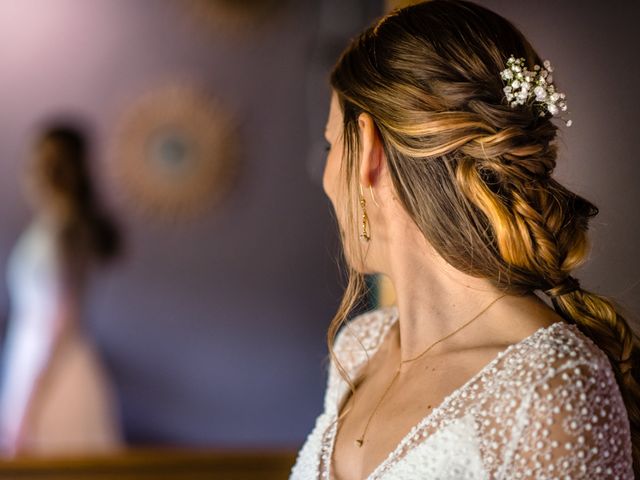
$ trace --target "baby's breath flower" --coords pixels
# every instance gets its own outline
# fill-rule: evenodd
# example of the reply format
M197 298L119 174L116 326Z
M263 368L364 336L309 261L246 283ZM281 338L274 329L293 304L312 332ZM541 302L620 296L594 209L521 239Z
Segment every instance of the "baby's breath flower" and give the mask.
M561 111L566 111L567 107L564 93L556 92L551 73L553 69L549 60L544 60L542 67L534 65L532 70L527 70L524 57L516 58L512 55L506 60L507 68L500 73L501 79L507 83L503 89L505 97L511 108L515 108L520 105L524 105L530 102L539 108L539 116L545 116L545 111L555 116ZM572 120L566 120L566 126L571 126Z

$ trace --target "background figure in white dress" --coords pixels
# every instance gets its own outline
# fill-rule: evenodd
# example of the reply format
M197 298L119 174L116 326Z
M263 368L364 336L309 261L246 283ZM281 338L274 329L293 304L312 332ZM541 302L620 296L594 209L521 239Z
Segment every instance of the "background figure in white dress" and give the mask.
M556 164L556 115L562 112L564 98L552 90L556 74L509 21L482 7L462 0L432 0L392 12L354 39L338 61L331 75L332 97L325 135L329 144L323 186L335 209L351 278L342 304L328 332L332 360L324 410L300 453L291 478L396 479L633 478L633 469L640 476L639 338L609 299L582 288L571 273L588 254L587 227L598 208L551 177ZM336 334L363 292L363 273L385 274L396 288L397 308L360 315ZM550 305L537 295L538 290L550 296Z
M59 124L45 130L37 141L27 173L25 184L27 195L35 211L34 220L20 238L9 260L8 280L11 308L2 359L2 374L0 386L0 428L3 452L8 455L68 453L104 451L117 447L121 442L119 424L109 382L92 344L83 331L83 301L90 275L98 263L113 259L118 254L120 246L118 231L96 202L89 174L85 136L77 127Z

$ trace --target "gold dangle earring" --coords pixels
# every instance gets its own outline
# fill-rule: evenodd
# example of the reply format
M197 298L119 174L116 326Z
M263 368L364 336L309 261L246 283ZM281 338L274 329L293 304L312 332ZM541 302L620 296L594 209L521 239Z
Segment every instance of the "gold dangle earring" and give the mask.
M362 185L360 185L360 205L362 209L362 230L359 236L361 241L366 242L370 241L369 223L368 216L366 210L366 201L363 194Z

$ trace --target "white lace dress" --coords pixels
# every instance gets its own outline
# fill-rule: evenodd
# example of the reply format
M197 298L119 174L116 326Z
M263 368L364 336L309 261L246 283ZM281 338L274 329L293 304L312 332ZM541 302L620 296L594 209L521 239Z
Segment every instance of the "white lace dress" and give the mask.
M449 395L408 433L391 453L370 475L367 479L437 479L441 480L520 479L633 479L630 428L625 407L607 356L573 324L557 322L534 333L500 353L462 386ZM336 421L338 406L349 390L333 365L330 369L324 409L299 453L290 480L332 478L331 461L337 427ZM335 351L352 379L356 379L367 358L374 353L397 318L397 309L393 307L369 312L354 319L341 332L336 340Z

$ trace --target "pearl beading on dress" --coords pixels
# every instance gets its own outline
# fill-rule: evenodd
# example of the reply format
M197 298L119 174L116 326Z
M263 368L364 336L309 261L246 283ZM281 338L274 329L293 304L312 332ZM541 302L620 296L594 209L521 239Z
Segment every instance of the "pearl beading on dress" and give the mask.
M539 329L523 340L506 348L461 387L450 394L407 434L390 454L369 476L367 480L430 478L445 479L554 479L607 478L622 480L633 479L629 422L624 404L607 357L576 325L558 322ZM348 392L348 387L333 364L330 369L323 413L318 418L292 470L291 479L331 479L331 460L336 437L338 408ZM353 381L367 362L374 353L397 318L397 311L394 307L369 312L354 319L339 333L334 350Z

